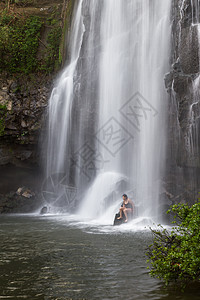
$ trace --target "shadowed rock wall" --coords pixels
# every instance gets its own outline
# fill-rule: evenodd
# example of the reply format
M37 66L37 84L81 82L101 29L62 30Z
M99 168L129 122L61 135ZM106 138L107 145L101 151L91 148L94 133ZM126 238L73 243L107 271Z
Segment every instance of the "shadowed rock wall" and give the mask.
M198 194L200 183L200 157L199 153L200 145L200 122L199 124L200 110L199 100L200 92L200 80L199 82L200 68L199 64L200 58L199 54L200 36L199 13L198 1L184 0L173 0L172 5L172 42L171 65L171 69L170 73L166 74L165 82L170 98L169 107L168 130L168 147L167 164L166 189L170 194L167 196L171 203L175 203L181 201L185 202L188 201L192 203L198 198Z

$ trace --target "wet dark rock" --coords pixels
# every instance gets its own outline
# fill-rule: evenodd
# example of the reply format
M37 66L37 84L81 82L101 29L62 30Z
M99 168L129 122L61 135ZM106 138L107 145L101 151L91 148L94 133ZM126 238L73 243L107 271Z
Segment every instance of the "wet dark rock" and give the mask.
M20 88L20 87L16 81L12 81L9 86L9 93L14 93L15 94Z
M190 25L189 27L183 28L181 30L179 45L179 56L181 68L185 74L191 74L198 73L199 71L199 39L198 35L199 35L197 25L194 26Z
M0 104L7 106L7 111L5 115L5 126L3 135L0 138L0 164L12 163L17 161L21 161L25 159L29 160L32 157L36 158L39 154L35 151L39 140L41 127L44 127L45 114L48 100L51 90L53 78L53 75L45 78L34 78L34 82L29 81L29 78L25 76L17 80L10 79L9 80L5 73L0 76ZM25 149L25 152L21 152L16 151L17 145L23 145ZM31 150L32 154L30 156L30 145L32 145ZM37 158L38 162L39 158Z
M34 192L33 192L29 189L25 187L20 187L16 192L17 195L22 196L29 199L30 198L36 195L35 194Z
M199 177L200 175L200 121L199 99L198 92L200 86L198 86L198 76L200 75L199 56L199 46L200 42L199 37L199 31L197 23L200 12L195 11L195 5L192 10L191 0L172 0L172 43L171 70L165 77L165 85L169 95L168 133L167 162L166 166L165 189L172 197L162 194L160 202L166 203L165 199L172 204L182 201L192 203L198 199L198 194L200 183ZM194 87L195 80L197 80L196 91Z
M178 59L174 64L172 64L173 71L174 70L176 72L183 72L183 70L182 70L179 58Z
M165 75L165 79L164 77L165 85L165 86L167 90L171 89L173 80L173 74L174 73L170 72L166 74Z
M28 213L33 212L33 211L38 209L41 204L40 205L40 200L39 195L36 195L32 190L31 192L30 189L23 187L18 189L16 192L10 192L6 194L2 195L0 195L0 214L9 213Z
M120 213L117 213L115 216L113 225L116 226L116 225L120 225L124 224L126 219L124 213L122 213L122 217L121 219L117 219L120 217ZM127 223L133 219L134 215L133 213L128 213L128 221Z
M41 216L42 215L47 213L48 211L48 210L47 206L45 206L43 207L42 208L40 211Z

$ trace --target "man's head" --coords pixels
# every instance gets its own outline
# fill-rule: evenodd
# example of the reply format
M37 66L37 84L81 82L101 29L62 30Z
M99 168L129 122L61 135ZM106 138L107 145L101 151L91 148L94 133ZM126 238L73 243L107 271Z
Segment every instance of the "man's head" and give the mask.
M128 196L125 194L124 193L122 197L124 201L127 200Z

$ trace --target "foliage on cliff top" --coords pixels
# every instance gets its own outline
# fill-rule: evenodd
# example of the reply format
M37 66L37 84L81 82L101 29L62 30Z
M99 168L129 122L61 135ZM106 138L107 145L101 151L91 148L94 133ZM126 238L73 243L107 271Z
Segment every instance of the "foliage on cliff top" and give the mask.
M50 73L57 70L60 67L61 63L59 63L59 50L62 32L62 30L59 11L58 11L55 6L51 14L47 20L46 19L46 24L50 29L47 35L46 43L46 47L43 51L43 58L40 62L39 70L47 72Z
M191 206L185 204L173 205L168 212L175 214L173 223L177 225L170 231L166 230L159 224L160 229L156 230L151 229L154 237L153 243L148 248L147 256L149 257L148 261L151 265L150 275L163 280L167 286L170 282L179 283L183 289L189 282L196 281L200 281L200 202L199 202Z
M1 10L0 11L0 72L6 71L8 73L20 74L43 73L48 74L58 70L61 65L61 61L59 55L59 50L61 42L62 29L61 14L61 10L62 6L56 5L45 8L45 14L41 15L39 14L41 9L37 8L35 12L32 8L30 15L30 7L28 7L24 10L19 9L15 6L11 6L10 9L5 9L6 5L0 5Z
M66 58L65 47L66 32L69 30L72 19L73 11L75 3L75 1L73 0L68 0L67 5L65 9L62 13L63 13L63 30L61 40L59 55L59 62L61 65Z
M11 73L25 73L27 74L34 71L37 67L37 62L36 57L38 46L38 39L40 35L40 31L42 26L42 22L40 18L36 16L31 16L26 18L26 16L18 15L11 11L3 10L0 14L0 71L6 70Z

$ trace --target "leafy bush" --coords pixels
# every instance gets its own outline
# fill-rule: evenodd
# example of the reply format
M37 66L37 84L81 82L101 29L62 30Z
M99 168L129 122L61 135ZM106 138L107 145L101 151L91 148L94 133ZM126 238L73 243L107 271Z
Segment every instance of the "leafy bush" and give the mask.
M147 256L149 258L147 262L151 263L150 275L159 279L163 279L166 285L172 282L180 282L181 286L185 287L188 282L200 280L200 202L199 202L191 206L185 204L181 204L172 206L168 213L171 212L175 214L173 223L177 224L171 231L164 229L160 224L158 230L151 229L154 237L153 242L148 248Z

